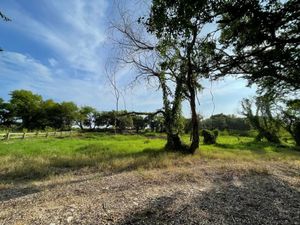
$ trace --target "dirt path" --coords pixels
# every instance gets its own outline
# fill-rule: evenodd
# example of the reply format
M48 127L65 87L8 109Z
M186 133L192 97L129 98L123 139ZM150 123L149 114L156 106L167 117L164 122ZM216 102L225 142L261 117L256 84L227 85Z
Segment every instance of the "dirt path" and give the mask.
M280 163L272 163L266 167L264 163L260 165L231 163L227 164L221 162L212 164L204 162L187 167L156 170L150 171L135 171L106 176L95 173L85 175L81 174L54 178L48 181L34 183L30 185L18 185L0 191L0 224L46 224L50 225L67 224L115 224L119 225L132 224L247 224L300 224L300 175L299 166Z

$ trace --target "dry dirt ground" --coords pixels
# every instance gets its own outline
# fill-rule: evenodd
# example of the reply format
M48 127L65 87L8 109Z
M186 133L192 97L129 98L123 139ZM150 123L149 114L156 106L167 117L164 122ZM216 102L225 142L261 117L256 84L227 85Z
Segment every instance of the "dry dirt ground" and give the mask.
M0 190L0 224L46 224L50 225L67 224L113 224L117 225L134 224L178 224L182 225L189 224L247 224L251 225L260 224L283 225L300 224L300 174L299 165L279 162L243 163L207 162L201 161L197 163L178 168L171 168L147 171L133 171L109 175L105 175L94 172L82 171L41 181L28 184L8 185Z

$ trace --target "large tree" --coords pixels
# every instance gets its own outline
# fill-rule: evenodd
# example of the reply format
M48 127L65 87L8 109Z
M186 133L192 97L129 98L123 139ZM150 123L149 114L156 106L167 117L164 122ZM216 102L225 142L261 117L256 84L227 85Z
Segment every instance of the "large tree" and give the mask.
M88 106L85 106L80 108L76 116L76 123L83 131L84 129L84 127L88 127L90 130L95 128L96 124L95 122L98 115L98 113L96 109L92 107Z
M300 65L300 35L299 31L300 23L300 5L298 0L289 0L285 1L275 0L255 0L243 1L235 0L231 1L223 0L179 0L175 1L167 0L153 0L152 13L150 19L152 30L162 37L167 35L168 39L180 36L182 41L188 40L192 40L193 32L193 24L200 24L204 22L203 17L212 22L206 30L209 35L205 38L206 44L206 51L211 54L210 60L206 61L207 69L214 74L215 78L226 76L230 74L241 76L249 81L249 85L254 84L258 84L258 90L262 93L267 91L272 92L280 92L291 93L300 89L300 81L299 77ZM203 64L198 64L199 69L204 69Z
M209 41L209 37L215 32L208 32L207 30L213 21L214 16L212 9L212 5L210 1L204 1L182 0L178 1L166 0L153 0L150 15L146 22L147 27L149 32L153 33L158 38L159 42L158 50L163 57L163 61L162 65L168 69L175 72L175 77L181 85L181 91L184 99L190 103L192 131L191 138L191 145L188 151L192 153L199 147L199 124L196 106L197 100L197 93L202 87L199 82L202 78L209 78L210 74L208 64L213 43Z
M136 133L139 133L139 131L144 129L146 126L147 125L146 122L145 118L141 116L137 115L136 115L132 117L133 125L134 129L135 127Z
M202 88L199 84L199 79L204 78L208 78L209 74L207 63L210 56L210 44L212 43L207 41L208 34L205 27L212 21L211 9L211 5L209 1L170 1L153 0L150 13L147 17L140 17L138 21L141 29L133 29L134 22L128 20L126 16L121 16L122 25L114 27L122 33L124 38L117 42L125 54L117 54L123 56L122 60L128 63L134 64L141 73L136 77L156 78L162 91L163 99L163 112L166 132L168 137L166 148L172 150L177 150L189 153L194 153L199 146L199 124L196 106L197 98L197 92ZM191 135L191 146L185 146L181 141L179 135L180 131L181 103L186 100L189 102L191 111L192 130ZM147 29L146 38L143 36L145 28ZM195 8L201 8L206 10L195 10Z
M178 46L179 51L174 51L177 57L176 62L181 60L182 70L189 78L185 80L188 89L193 119L193 94L196 89L197 77L207 77L207 73L214 79L229 75L236 75L247 79L250 85L254 83L258 86L258 93L279 94L294 94L300 90L300 83L299 75L300 67L300 35L299 31L300 23L300 5L297 0L282 1L276 0L252 0L243 2L236 0L232 1L222 0L179 0L175 1L169 0L152 0L151 14L147 22L149 31L154 32L163 45L162 51L166 52L165 46ZM173 65L173 57L168 57L172 59L166 62L167 65ZM271 116L266 107L258 107ZM278 138L269 137L275 142L279 142ZM200 32L204 29L204 35Z
M78 108L76 104L72 102L66 102L58 103L50 99L46 100L43 100L42 96L39 95L27 90L15 90L10 93L11 97L10 102L5 102L0 97L0 125L9 128L15 125L14 128L18 129L23 128L31 130L43 130L47 128L52 128L62 130L71 129L74 124L75 120L78 119L79 112ZM83 122L85 126L93 126L95 118L95 110L90 107L83 107L84 110L80 112L84 115Z
M95 120L95 124L99 129L99 127L103 127L107 129L108 128L111 126L112 127L116 124L115 120L116 116L115 117L115 112L111 111L104 111L106 112L101 112L96 114Z
M59 127L61 130L70 130L74 124L75 122L78 111L78 109L77 105L73 102L63 102L57 105L57 112L56 116Z
M178 71L180 70L172 67L165 63L162 59L168 56L160 51L161 46L159 44L155 36L147 32L143 23L137 21L133 21L125 13L121 13L121 22L117 24L114 24L114 30L118 31L116 41L118 50L118 61L127 65L133 65L137 72L134 82L144 79L149 82L154 81L158 83L158 87L162 90L163 108L153 113L137 113L149 116L149 118L154 118L155 115L162 114L164 118L164 125L167 136L166 150L187 152L188 148L183 144L179 136L180 133L178 123L181 116L181 106L184 96L183 90L184 82L182 82L183 76ZM130 113L136 115L136 113Z
M59 128L59 125L56 113L57 113L57 109L59 105L59 103L57 103L51 99L49 99L42 102L40 110L39 115L38 121L39 129L52 128Z
M15 114L16 117L22 121L22 126L25 128L32 129L36 129L37 125L39 114L43 100L41 96L39 95L34 94L30 91L24 90L16 90L10 93L11 97L10 102L12 109Z
M299 124L299 115L295 98L299 98L300 90L300 34L299 30L300 24L300 6L299 1L295 0L279 1L281 0L253 0L241 2L237 0L229 1L221 1L214 5L214 10L216 14L216 21L222 33L218 39L219 43L215 48L215 59L213 63L217 69L217 76L224 76L230 74L234 74L247 79L250 85L255 83L258 88L259 95L271 96L272 101L267 101L264 108L269 107L272 114L277 115L285 129L289 131L297 143Z
M300 34L299 30L300 24L300 5L298 0L289 0L285 1L275 0L258 0L240 1L236 0L230 1L220 0L222 1L215 1L214 7L215 13L215 21L221 31L218 41L219 45L215 48L218 55L214 63L219 70L219 75L235 74L240 75L248 80L250 84L256 83L261 93L266 91L291 93L300 89L300 79L299 75L300 67Z

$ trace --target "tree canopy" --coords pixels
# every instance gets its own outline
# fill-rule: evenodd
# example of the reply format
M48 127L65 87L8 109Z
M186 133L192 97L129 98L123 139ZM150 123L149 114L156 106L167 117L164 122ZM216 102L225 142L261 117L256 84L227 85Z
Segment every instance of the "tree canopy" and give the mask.
M300 70L300 48L299 50L300 38L299 30L300 22L300 6L297 0L282 1L276 0L252 0L243 2L236 0L232 1L220 0L203 0L199 1L191 0L164 1L160 0L153 0L150 16L148 22L149 30L155 33L158 37L168 41L177 41L183 46L188 45L196 34L199 35L199 27L206 29L206 35L201 39L196 41L197 45L193 60L196 61L201 56L207 54L203 63L195 63L194 67L204 75L207 70L217 78L228 75L239 75L248 80L250 84L257 84L260 92L271 91L283 91L288 92L299 90L300 86L299 72ZM202 46L198 44L202 42Z
M254 0L242 2L235 0L233 1L220 1L215 8L216 14L216 22L221 30L221 34L218 40L220 45L219 52L222 56L222 64L219 68L223 67L221 70L222 75L226 75L227 73L240 74L249 81L249 84L257 84L260 91L290 92L300 89L300 81L299 77L300 65L300 35L299 31L300 23L300 6L297 0L280 1L278 0Z

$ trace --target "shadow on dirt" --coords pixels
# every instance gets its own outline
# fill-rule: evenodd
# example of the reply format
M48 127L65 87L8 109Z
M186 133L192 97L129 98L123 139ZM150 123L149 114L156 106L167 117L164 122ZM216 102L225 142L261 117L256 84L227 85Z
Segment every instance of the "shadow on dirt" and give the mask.
M44 190L45 189L52 189L60 185L66 185L70 184L79 183L89 180L90 179L77 179L79 180L74 180L61 183L57 184L51 184L40 187L30 186L22 187L21 185L10 188L4 189L5 190L0 190L0 204L2 201L6 201L15 199L27 196L33 194L38 193Z
M9 200L13 199L18 198L32 194L40 192L40 189L31 187L27 187L25 188L15 188L11 189L3 190L0 191L0 202Z
M253 175L251 176L244 176L235 181L234 179L220 178L213 181L213 188L207 192L199 192L192 196L188 203L180 204L180 202L187 202L188 194L176 193L169 196L161 196L150 201L145 208L129 213L127 217L117 225L142 224L146 225L161 224L224 224L228 225L237 224L265 224L282 225L299 224L300 218L300 192L286 183L276 178L269 175Z

